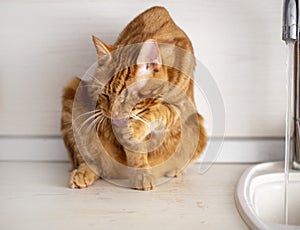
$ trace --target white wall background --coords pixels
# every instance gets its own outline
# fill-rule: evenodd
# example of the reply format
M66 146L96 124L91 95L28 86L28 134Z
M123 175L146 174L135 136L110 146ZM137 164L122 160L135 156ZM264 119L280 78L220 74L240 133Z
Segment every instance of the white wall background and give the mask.
M237 0L210 1L204 0L143 1L137 0L83 1L33 1L13 0L0 2L0 135L21 135L42 136L59 135L60 110L61 106L60 100L62 88L66 81L73 76L81 76L95 59L95 54L90 35L95 34L108 43L113 43L119 33L130 20L143 11L153 5L162 5L166 7L175 21L189 36L193 43L198 59L208 67L219 87L225 103L226 115L226 137L282 137L284 133L285 97L286 48L281 39L281 22L282 0L253 0L249 1Z

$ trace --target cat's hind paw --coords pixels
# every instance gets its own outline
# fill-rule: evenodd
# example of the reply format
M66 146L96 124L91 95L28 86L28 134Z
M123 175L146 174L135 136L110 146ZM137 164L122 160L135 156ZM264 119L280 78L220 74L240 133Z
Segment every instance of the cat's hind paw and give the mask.
M137 173L132 179L131 183L133 188L139 190L146 190L144 191L152 190L155 186L155 181L153 175L148 173Z
M165 177L172 178L181 176L183 174L183 170L174 169L165 173Z
M77 168L79 169L75 169L70 173L69 184L70 188L75 189L79 189L86 188L93 184L98 178L99 180L99 176L97 176L88 166L85 166L81 167Z

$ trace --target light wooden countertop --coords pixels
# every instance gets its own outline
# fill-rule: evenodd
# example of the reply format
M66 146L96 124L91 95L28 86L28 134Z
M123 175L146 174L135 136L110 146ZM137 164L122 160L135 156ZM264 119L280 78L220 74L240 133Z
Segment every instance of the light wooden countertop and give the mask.
M52 229L82 229L86 230L91 229L105 230L109 229L147 229L151 230L166 229L179 229L183 230L200 229L248 229L240 217L235 206L234 197L235 186L241 174L249 165L237 164L215 164L204 176L198 173L198 165L191 166L184 175L158 187L151 191L139 191L118 187L102 180L96 182L91 188L80 190L72 190L67 187L67 181L70 164L66 163L8 162L0 162L0 179L1 183L0 196L0 228L5 230L14 229Z

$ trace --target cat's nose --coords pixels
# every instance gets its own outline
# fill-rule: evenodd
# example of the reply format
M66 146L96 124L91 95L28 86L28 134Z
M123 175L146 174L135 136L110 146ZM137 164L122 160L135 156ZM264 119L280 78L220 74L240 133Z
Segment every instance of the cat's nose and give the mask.
M121 128L124 127L128 126L127 125L128 118L121 118L119 119L113 119L111 120L114 125Z
M117 111L112 111L111 114L111 120L112 124L116 126L121 128L122 127L126 127L127 125L128 118L126 117L121 117L119 112Z
M117 118L119 115L120 114L116 111L112 111L114 112L111 112L111 118L113 119L117 119Z

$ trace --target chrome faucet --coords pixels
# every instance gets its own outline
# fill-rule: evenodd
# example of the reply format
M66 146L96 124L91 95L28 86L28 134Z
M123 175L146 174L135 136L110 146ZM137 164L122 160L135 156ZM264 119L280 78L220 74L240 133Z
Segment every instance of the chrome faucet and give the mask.
M299 12L298 5L298 0L286 0L284 1L283 16L283 29L282 38L284 41L291 40L298 41L299 37L298 24L298 10Z
M298 27L299 11L299 4L298 0L284 0L283 16L283 20L282 39L287 42L295 42L294 57L294 77L293 81L294 85L294 89L293 112L293 128L292 141L291 139L292 145L291 151L292 159L292 165L293 169L297 169L300 170L300 68L299 63L300 65L299 58L299 31Z

